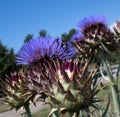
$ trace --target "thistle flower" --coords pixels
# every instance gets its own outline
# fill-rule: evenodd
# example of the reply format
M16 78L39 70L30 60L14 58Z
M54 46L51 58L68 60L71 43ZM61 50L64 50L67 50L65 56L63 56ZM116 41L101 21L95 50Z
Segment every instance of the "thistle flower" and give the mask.
M82 41L81 38L80 41L75 42L75 44L79 52L83 55L87 57L94 56L92 55L97 56L99 55L97 54L101 51L107 52L114 51L115 51L118 43L117 42L114 36L113 32L111 32L111 31L107 26L105 21L105 17L99 16L90 16L92 17L87 17L85 18L78 24L80 32L82 32L85 37ZM75 40L79 40L79 38L77 39Z
M6 77L5 79L6 80L1 82L1 86L3 91L6 95L5 99L4 101L10 105L11 109L14 108L17 110L22 107L30 106L29 105L32 100L33 102L33 100L36 95L35 89L33 93L32 91L33 87L28 78L29 78L29 74L28 76L25 76L25 72L22 70L17 73L15 72L10 74L12 75L10 77Z
M47 77L45 78L50 80L44 80L44 83L45 81L47 85L44 85L44 90L46 94L48 97L48 103L50 103L52 110L50 114L49 115L50 117L57 112L58 116L67 112L75 114L77 114L81 111L86 111L89 107L94 105L94 103L98 101L95 97L99 90L96 89L96 86L93 86L93 82L95 73L95 71L92 71L90 74L88 71L88 66L89 62L87 62L83 67L82 62L78 62L78 60L57 60L53 61L52 65L50 64L52 63L47 61L47 63L46 68L48 72L46 75L44 73L43 77Z
M77 49L82 53L83 51L87 56L88 57L93 57L94 59L98 59L94 62L99 62L98 65L101 63L101 59L104 64L108 75L110 80L111 84L116 84L113 86L111 86L113 99L114 104L115 108L116 111L118 116L120 115L119 110L120 110L119 97L117 94L118 90L118 89L114 87L117 87L117 81L115 80L111 71L110 64L108 58L107 53L109 53L113 51L116 51L116 53L118 48L119 50L119 43L118 38L116 38L114 33L108 28L102 17L92 17L88 18L85 18L80 25L80 29L83 34L84 34L86 39L81 43L80 43L76 46L80 48ZM84 44L86 46L82 47L84 46L80 46ZM119 23L118 26L119 28Z
M91 33L98 33L94 31L100 30L100 31L105 29L105 31L107 27L106 26L106 22L105 17L101 16L96 16L98 15L94 16L86 17L81 21L80 21L78 25L80 29L80 30L83 34L87 35L87 32L89 36L90 34Z
M18 53L16 58L17 64L28 64L33 63L40 60L44 58L55 59L67 59L73 57L75 54L75 50L73 46L68 42L65 43L61 40L63 39L56 39L48 37L38 37L40 38L32 39L28 42L24 44L20 51Z

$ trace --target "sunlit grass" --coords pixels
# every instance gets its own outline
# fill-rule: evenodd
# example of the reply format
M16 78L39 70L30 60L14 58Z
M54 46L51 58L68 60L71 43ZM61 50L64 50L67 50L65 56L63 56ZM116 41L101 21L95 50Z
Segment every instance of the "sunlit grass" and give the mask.
M50 111L50 108L48 107L46 108L45 108L37 112L32 114L33 117L47 117Z

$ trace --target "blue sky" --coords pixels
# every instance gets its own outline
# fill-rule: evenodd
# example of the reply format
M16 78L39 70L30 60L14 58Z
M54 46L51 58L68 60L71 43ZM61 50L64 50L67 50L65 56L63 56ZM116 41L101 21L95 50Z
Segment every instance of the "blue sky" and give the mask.
M33 34L35 38L39 36L38 32L42 29L46 29L49 34L54 37L59 36L63 33L68 31L72 28L77 28L77 25L80 20L87 16L94 15L102 15L106 17L108 24L109 25L110 25L118 19L120 19L120 0L0 0L0 39L4 45L5 45L9 48L13 47L12 48L17 52L21 47L24 39L27 34Z

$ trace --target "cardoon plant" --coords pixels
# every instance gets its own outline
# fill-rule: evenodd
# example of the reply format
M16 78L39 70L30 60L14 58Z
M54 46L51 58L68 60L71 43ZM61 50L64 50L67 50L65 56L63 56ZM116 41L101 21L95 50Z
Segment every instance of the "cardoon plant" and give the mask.
M11 73L11 76L10 77L6 76L5 81L3 81L1 82L1 86L3 91L6 95L5 99L3 100L10 105L11 109L15 108L16 110L16 111L22 107L24 107L26 111L27 116L30 117L31 117L31 113L29 107L30 102L32 102L34 97L35 97L35 92L33 93L31 93L32 87L32 85L30 81L29 82L29 77L28 72L26 77L26 73L22 70L20 71L17 73L18 72Z
M104 64L108 75L111 83L112 94L115 107L116 112L118 117L120 113L120 106L118 94L118 87L115 79L112 74L111 68L109 62L107 54L113 51L116 51L117 48L119 48L119 42L117 38L116 38L114 33L107 27L105 20L105 18L100 16L91 16L93 17L88 17L83 19L79 24L79 31L83 33L84 35L84 39L81 39L81 37L78 37L77 41L73 42L78 50L82 56L87 57L85 58L92 57L93 59L97 59L96 63L99 60L100 60L99 64L100 63L103 62ZM98 59L99 56L99 58L101 59Z
M32 72L32 73L36 73L31 77L32 81L38 83L35 81L39 80L41 85L44 83L42 82L41 84L41 74L46 74L47 72L45 68L44 64L46 61L50 61L58 59L62 60L74 57L76 53L75 49L70 42L65 42L61 39L57 39L49 37L41 37L33 39L32 39L28 42L24 44L18 53L16 57L17 64L19 64L28 65ZM34 77L35 74L39 75L38 79L34 79L35 75ZM37 70L38 69L40 70Z
M86 64L81 62L80 63L78 59L73 60L74 56L75 58L76 51L75 49L70 42L65 42L60 39L48 38L48 37L43 38L39 38L33 39L28 42L24 44L20 51L18 53L16 58L18 64L23 64L28 65L34 74L30 76L32 80L34 85L40 85L40 88L43 92L48 98L48 103L51 105L52 109L51 114L50 112L49 116L54 116L54 114L57 116L62 115L66 112L69 112L70 115L74 115L79 116L80 111L84 111L90 113L89 108L89 106L94 106L94 103L98 101L95 97L98 91L96 88L98 86L94 85L93 86L94 79L93 79L96 72L97 71L91 71L89 74L88 68L89 62L86 62ZM34 79L35 75L36 73L36 77L40 80L40 84Z
M81 54L85 56L83 57L88 57L93 56L97 58L98 58L98 57L101 52L106 52L104 53L115 50L117 46L116 39L114 37L113 31L112 33L111 31L107 26L106 22L105 21L105 17L99 16L90 16L92 17L87 17L83 19L83 20L79 22L78 27L79 25L78 33L82 33L81 36L77 37L79 36L74 36L73 35L72 40L77 40L76 43L73 41L80 53Z
M91 114L89 107L91 106L95 107L94 103L99 101L96 97L96 95L99 91L99 89L97 89L97 84L93 85L95 80L94 77L97 70L97 68L95 71L95 65L93 65L92 71L88 71L89 61L84 64L80 61L76 59L74 60L54 60L52 63L46 60L45 67L47 70L48 71L47 74L40 76L50 80L46 80L43 82L46 82L46 85L44 85L44 90L46 94L48 97L48 102L46 103L50 104L52 109L49 115L49 117L58 117L62 116L63 117L65 113L69 113L70 117L74 116L78 117L81 115L87 114L85 115L87 116Z
M57 60L58 59L62 60L74 57L76 52L75 51L75 50L71 43L62 41L62 39L58 39L47 37L40 37L38 38L32 39L28 42L24 44L18 53L16 57L17 64L29 65L28 66L29 70L30 73L29 78L33 84L34 88L35 88L37 93L36 96L36 98L38 94L40 98L40 100L44 101L45 97L46 99L46 94L44 90L45 85L47 85L45 80L50 80L48 79L50 78L46 79L46 77L42 77L40 76L46 75L48 72L46 68L44 67L48 64L45 64L47 60L48 61L52 63L53 60Z
M45 68L45 63L46 61L50 61L59 59L62 60L74 57L76 53L75 49L70 42L65 42L61 39L57 39L49 37L41 37L33 39L32 39L28 42L24 44L18 53L16 57L17 64L19 64L28 65L32 73L31 73L32 75L31 78L33 82L37 82L36 81L41 79L41 74L46 74L47 72ZM36 73L38 79L34 79ZM43 83L40 82L41 86ZM32 72L33 73L35 74L33 76Z
M82 116L87 116L91 115L91 111L89 108L90 106L97 107L93 104L99 100L95 97L98 92L96 81L95 79L97 68L95 68L96 62L90 66L91 60L95 58L96 59L100 54L100 58L104 63L106 67L108 74L110 78L114 102L115 102L115 106L117 111L119 110L119 102L117 105L118 100L116 86L115 82L111 73L110 68L108 62L106 58L106 53L116 49L114 48L117 47L117 42L113 32L107 27L104 17L95 16L95 17L86 18L79 23L79 28L78 33L73 36L71 42L73 43L63 41L62 39L57 39L49 37L41 37L33 39L23 45L16 57L17 64L27 65L30 70L28 74L29 78L35 87L35 90L39 89L38 91L46 97L47 95L47 100L43 100L51 105L52 109L49 115L51 117L65 116L64 114L69 112L70 116L77 117ZM81 56L81 61L77 57ZM74 44L77 49L73 47ZM76 57L76 50L78 55ZM90 67L92 70L89 69L89 65Z

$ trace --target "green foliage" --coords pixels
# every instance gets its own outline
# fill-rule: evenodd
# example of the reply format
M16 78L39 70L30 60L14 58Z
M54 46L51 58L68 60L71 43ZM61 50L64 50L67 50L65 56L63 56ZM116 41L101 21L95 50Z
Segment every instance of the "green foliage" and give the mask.
M25 37L24 42L24 43L29 41L29 40L33 38L33 34L29 34Z
M4 79L4 77L7 73L7 75L11 74L9 73L18 69L18 65L17 67L15 60L15 55L13 49L10 49L10 50L0 42L0 79Z
M46 30L45 29L41 29L39 32L39 36L42 37L44 37L49 36ZM24 43L27 42L32 39L34 35L32 34L28 34L25 36Z
M39 31L39 35L40 37L44 37L48 36L47 31L44 29L43 29Z
M9 76L10 74L10 72L16 71L20 68L16 65L15 59L15 55L13 49L10 49L10 50L5 46L3 45L1 41L0 42L0 80L4 81L6 75ZM4 96L4 95L1 90L1 81L0 83L0 97Z
M61 36L63 40L69 41L72 36L72 35L76 33L76 30L75 29L71 29L68 33L63 33Z

